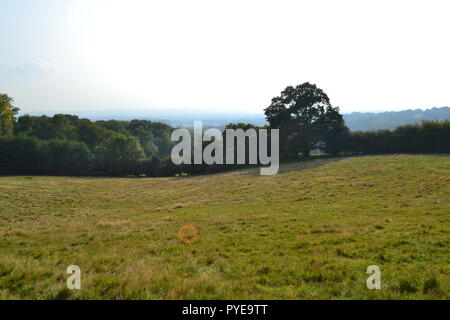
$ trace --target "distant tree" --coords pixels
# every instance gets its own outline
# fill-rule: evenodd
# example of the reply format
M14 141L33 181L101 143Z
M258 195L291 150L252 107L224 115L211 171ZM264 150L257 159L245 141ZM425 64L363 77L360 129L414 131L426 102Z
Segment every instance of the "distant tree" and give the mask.
M21 135L23 136L8 136L0 137L0 174L42 174L46 173L47 163L49 153L48 152L48 145L46 141L39 140L35 137L30 137Z
M173 144L170 139L172 128L164 123L154 122L147 120L137 120L127 121L109 120L107 121L96 121L95 124L107 129L120 133L137 137L147 156L157 155L160 157L166 157L170 155Z
M46 161L48 164L48 170L50 174L79 175L84 175L89 173L93 166L94 162L94 156L86 145L85 143L76 141L55 139L53 140L49 140L48 145L48 154Z
M97 169L111 175L120 175L133 174L136 172L136 168L138 161L144 158L144 152L137 138L132 136L126 136L122 134L116 134L110 138L94 148L94 153L97 161L96 166Z
M153 135L155 138L155 144L157 148L157 153L160 158L163 158L169 156L174 145L170 138L173 129L166 124L159 122L151 122L151 127Z
M338 108L332 107L329 99L323 90L312 84L307 82L295 87L289 86L281 92L281 95L272 99L271 105L265 109L265 114L269 123L271 128L276 128L280 129L280 150L285 157L296 156L300 153L309 157L310 151L320 146L326 142L327 134L333 132L334 129L342 128L344 122Z
M149 176L156 176L160 165L161 160L160 159L157 155L153 155L149 163L149 165L147 169L148 171L145 173Z
M45 116L34 116L26 115L19 117L15 130L16 134L25 134L29 136L34 136L40 139L46 140L55 139L62 139L77 140L77 127L80 121L80 120L77 116L65 114L56 114L52 117Z
M127 122L123 121L115 120L98 120L100 121L96 121L95 124L104 128L120 133L124 134L128 134L126 127Z
M158 148L155 144L156 140L153 134L152 129L151 122L144 120L132 120L127 127L128 132L132 135L138 138L141 145L147 155L152 155L158 153Z
M182 172L182 167L173 163L171 158L167 157L162 160L161 161L157 171L157 176L164 176L169 177L174 176L177 174L181 174Z
M79 119L77 116L65 114L56 114L49 119L49 125L48 127L50 135L48 138L53 139L66 139L75 140L77 137L76 129L79 121Z
M28 115L24 115L19 117L14 127L14 131L16 135L24 134L25 135L31 136L33 130L36 125L37 117Z
M250 144L251 140L250 136L254 133L256 134L255 140L257 144L256 151L257 151L259 147L258 142L258 137L257 132L260 127L247 123L230 123L225 126L225 130L223 132L223 138L224 154L234 152L235 164L232 166L236 168L248 166L251 162L250 161ZM246 133L248 134L244 139L245 160L245 164L237 164L238 142L239 139L235 138L229 144L232 148L231 150L227 150L227 137L226 130L228 129L239 130L241 129L244 134ZM215 166L209 169L217 170L220 169ZM219 165L218 167L224 167Z
M350 134L350 130L349 129L342 120L342 116L338 113L332 113L326 118L330 119L330 123L325 124L323 128L324 134L323 140L325 148L325 152L333 155L337 155L344 150ZM332 118L337 117L334 119Z
M13 99L6 94L0 94L0 136L9 136L13 134L15 116L20 109L13 106Z
M98 125L86 119L83 119L77 128L77 132L78 140L86 143L88 147L92 150L97 146L105 142L111 137L116 135L116 133L112 131Z

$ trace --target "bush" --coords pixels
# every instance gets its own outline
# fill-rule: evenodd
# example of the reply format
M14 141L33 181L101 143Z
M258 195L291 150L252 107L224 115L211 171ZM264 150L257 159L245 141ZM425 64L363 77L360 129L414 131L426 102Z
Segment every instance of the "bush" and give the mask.
M77 175L84 175L89 173L94 164L94 157L86 144L77 141L61 140L55 139L57 140L50 140L48 144L49 154L47 160L49 164L48 172L54 174Z
M123 175L136 174L136 170L138 166L139 161L144 158L144 153L142 148L139 143L138 139L136 137L128 136L121 134L116 134L98 146L94 150L96 161L95 168L104 173L110 175Z
M405 279L403 279L399 281L398 290L402 293L414 293L418 290L417 289L415 285L412 281Z
M438 280L434 277L433 277L426 279L426 280L423 287L423 293L426 294L430 292L430 291L434 291L439 289L439 284Z
M3 174L43 174L47 172L47 168L48 144L44 141L38 139L34 137L20 136L15 137L0 137L0 172Z
M94 163L94 158L88 147L83 143L66 140L41 140L35 137L21 135L16 137L4 137L0 138L0 172L3 174L54 174L77 175L88 174Z

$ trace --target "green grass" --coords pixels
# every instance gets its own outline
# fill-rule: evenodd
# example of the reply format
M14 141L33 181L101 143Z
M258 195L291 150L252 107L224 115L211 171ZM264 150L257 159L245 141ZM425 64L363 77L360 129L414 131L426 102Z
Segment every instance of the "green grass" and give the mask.
M142 178L0 177L0 299L315 299L450 299L450 257L449 253L450 215L450 156L394 155L321 160L285 165L281 173L274 176L259 176L256 169L206 176L171 178ZM82 290L66 289L66 267L72 264L80 266L82 273ZM368 265L379 265L382 273L382 290L369 290L366 286ZM192 225L199 231L194 243L183 243L178 237L178 230L184 225Z

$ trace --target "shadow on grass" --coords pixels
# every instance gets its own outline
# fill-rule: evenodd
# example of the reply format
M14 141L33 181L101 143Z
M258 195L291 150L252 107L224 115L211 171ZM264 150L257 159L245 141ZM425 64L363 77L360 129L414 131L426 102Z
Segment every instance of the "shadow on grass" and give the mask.
M278 174L301 170L314 168L318 167L334 162L340 161L350 157L326 157L324 156L316 157L312 157L290 162L282 163L280 165ZM173 179L188 178L197 178L195 179L209 178L215 176L260 176L260 170L261 166L256 166L252 167L242 168L237 168L226 171L215 173L206 174L190 175L183 177L176 177Z
M345 159L349 157L310 157L310 158L298 161L293 162L281 163L279 169L278 174L286 173L288 172L309 169L319 167L331 163L340 161ZM243 175L260 175L260 167L256 168L252 168L241 171Z

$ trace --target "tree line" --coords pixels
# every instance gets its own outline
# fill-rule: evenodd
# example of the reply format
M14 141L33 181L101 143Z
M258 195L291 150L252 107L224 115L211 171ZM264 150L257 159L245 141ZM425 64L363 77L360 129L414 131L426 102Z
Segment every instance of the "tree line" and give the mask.
M305 83L295 87L287 87L279 96L272 99L272 104L264 110L271 128L280 128L280 143L281 157L285 159L298 159L299 156L308 157L312 149L316 149L326 154L335 155L401 153L450 153L450 120L436 121L424 121L420 124L402 125L393 130L363 131L351 132L346 125L338 107L331 106L330 100L323 90L311 83Z
M92 122L88 119L81 119L74 115L57 114L51 117L25 115L17 117L19 109L13 105L13 99L5 94L0 94L0 174L82 175L97 176L171 176L179 174L197 174L218 172L242 167L242 165L173 165L170 155L174 142L170 139L173 128L162 123L143 120L121 121L113 120ZM401 126L392 131L388 130L351 132L346 125L338 107L332 106L329 98L323 90L313 84L304 83L295 87L290 86L281 92L264 111L269 125L260 127L245 123L229 124L225 129L255 129L264 128L280 130L280 161L288 161L308 158L313 150L334 156L360 154L405 153L450 153L450 121L425 121L420 124Z
M444 120L442 121L424 121L420 124L408 125L404 125L392 130L364 131L352 132L347 136L343 138L341 151L349 153L372 154L405 153L450 153L450 120Z
M31 174L54 175L125 175L146 174L150 176L157 176L154 168L158 168L170 154L173 144L170 140L172 128L166 124L144 120L118 121L114 120L93 122L88 119L81 119L74 115L57 114L51 117L45 116L33 116L27 115L16 117L19 109L13 106L13 100L3 93L0 97L0 174Z

